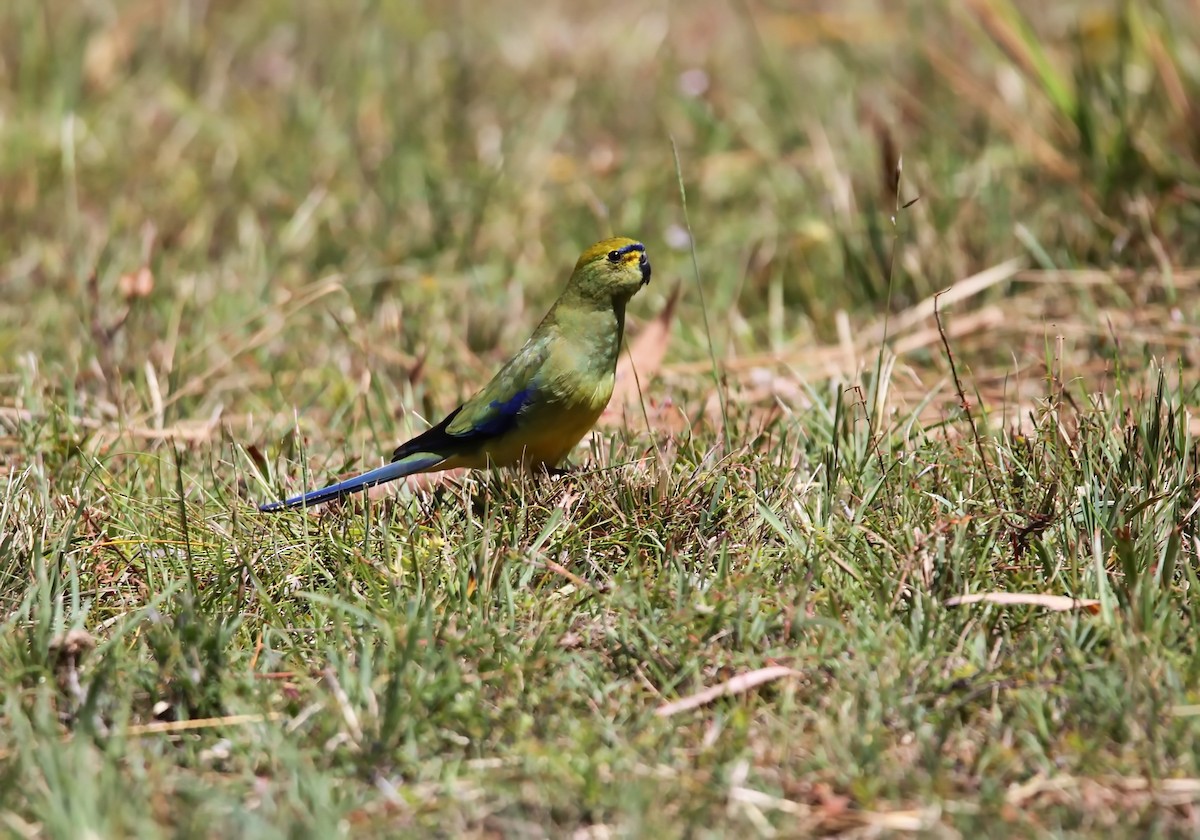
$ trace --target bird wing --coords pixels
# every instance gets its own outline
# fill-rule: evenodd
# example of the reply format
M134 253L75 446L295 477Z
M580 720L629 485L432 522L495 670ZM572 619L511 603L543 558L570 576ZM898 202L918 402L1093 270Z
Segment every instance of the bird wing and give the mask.
M415 454L436 453L446 458L477 450L480 446L503 436L517 427L521 413L539 398L538 375L549 353L550 342L543 337L536 337L528 342L493 378L485 387L452 412L439 424L398 447L392 455L393 462L409 458Z

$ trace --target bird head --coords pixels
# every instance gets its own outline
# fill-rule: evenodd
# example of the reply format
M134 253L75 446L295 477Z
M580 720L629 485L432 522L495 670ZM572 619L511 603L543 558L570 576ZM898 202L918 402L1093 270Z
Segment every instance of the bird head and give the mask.
M650 281L651 269L644 244L632 239L619 237L600 241L589 248L581 255L575 267L569 286L570 290L586 298L599 302L611 301L623 303Z

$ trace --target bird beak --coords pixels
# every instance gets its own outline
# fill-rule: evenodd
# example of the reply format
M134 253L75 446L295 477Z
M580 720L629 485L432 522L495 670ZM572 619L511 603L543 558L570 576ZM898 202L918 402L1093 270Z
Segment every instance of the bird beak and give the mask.
M646 285L650 282L652 271L650 262L646 254L643 252L640 258L639 263L642 279L642 286Z

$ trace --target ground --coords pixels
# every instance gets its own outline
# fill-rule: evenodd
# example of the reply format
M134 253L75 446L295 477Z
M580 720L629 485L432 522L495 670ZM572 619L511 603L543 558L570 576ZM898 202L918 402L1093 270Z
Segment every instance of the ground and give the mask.
M322 3L18 0L0 5L0 827L11 836L773 836L1190 834L1200 830L1200 665L1197 661L1197 364L1200 359L1200 25L1189 3L825 2L567 3ZM308 513L260 514L255 505L368 468L475 390L518 348L559 292L580 250L612 233L642 239L655 265L654 282L630 303L628 351L610 410L558 479L464 473L388 488Z

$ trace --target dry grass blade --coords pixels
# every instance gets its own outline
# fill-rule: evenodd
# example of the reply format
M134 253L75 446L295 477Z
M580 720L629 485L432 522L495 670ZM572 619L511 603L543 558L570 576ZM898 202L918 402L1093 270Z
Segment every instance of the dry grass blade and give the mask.
M869 345L877 344L886 337L892 337L933 318L936 307L944 308L949 305L967 300L992 287L1015 277L1024 266L1025 259L1017 257L986 269L956 282L943 292L929 297L886 321L880 321L864 330L861 341Z
M1085 599L1033 593L1016 593L992 592L990 593L977 593L952 597L945 600L943 604L948 607L980 603L987 603L1005 606L1033 606L1061 612L1079 610L1093 613L1098 612L1100 601L1095 599Z
M660 717L667 717L703 706L721 697L742 694L764 684L786 677L799 675L800 671L784 666L770 666L741 674L726 681L676 701L662 705L656 709L655 714Z
M1160 804L1178 806L1195 802L1200 795L1200 779L1192 777L1159 779L1142 777L1119 776L1080 777L1062 774L1049 777L1039 774L1025 784L1011 786L1006 795L1006 801L1013 806L1027 806L1033 801L1044 798L1067 800L1075 798L1086 798L1092 808L1121 804L1129 808L1131 799L1138 800L1149 797Z
M242 726L281 719L283 715L279 713L253 714L239 714L192 720L172 721L160 721L130 726L125 733L128 737L137 737L157 734L204 730L221 727Z
M66 422L95 433L91 445L98 447L118 439L123 435L135 439L150 441L166 441L175 440L191 443L211 441L219 430L223 416L221 405L206 419L183 421L164 428L157 428L134 424L124 425L120 422L75 415L69 415L62 417ZM19 408L0 407L0 422L13 425L45 422L46 418L28 410ZM246 417L224 418L234 424L246 422Z

